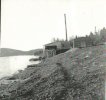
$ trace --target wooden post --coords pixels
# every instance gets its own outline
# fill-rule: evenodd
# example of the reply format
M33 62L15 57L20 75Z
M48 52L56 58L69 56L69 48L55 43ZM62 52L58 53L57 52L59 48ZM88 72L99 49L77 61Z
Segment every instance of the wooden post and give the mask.
M65 23L65 27L66 37L66 41L68 41L67 34L67 27L66 18L66 14L64 14Z
M73 48L75 48L75 43L73 38Z

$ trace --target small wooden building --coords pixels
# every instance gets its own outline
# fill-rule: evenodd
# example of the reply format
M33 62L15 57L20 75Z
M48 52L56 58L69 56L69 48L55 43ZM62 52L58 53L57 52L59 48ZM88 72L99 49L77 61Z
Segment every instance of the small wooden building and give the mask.
M44 56L47 57L51 57L58 54L65 52L70 49L70 43L67 41L59 41L51 43L45 45L44 48L45 46L44 51Z
M89 37L77 37L79 38L75 38L74 41L74 47L82 48L87 47L93 46L93 40Z

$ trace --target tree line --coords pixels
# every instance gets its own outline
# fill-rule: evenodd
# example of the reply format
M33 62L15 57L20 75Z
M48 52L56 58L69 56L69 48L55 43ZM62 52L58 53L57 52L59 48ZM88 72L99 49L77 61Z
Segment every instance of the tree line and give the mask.
M106 42L106 28L105 27L100 30L101 31L96 32L92 33L94 32L90 32L90 34L83 37L88 37L92 39L90 40L92 40L94 45L102 44L102 43ZM65 41L64 39L54 38L50 41L52 42ZM78 38L80 37L76 36L75 38L71 37L69 40L69 42L73 41L73 39Z
M94 45L101 44L105 42L106 42L106 28L105 27L103 28L99 31L94 33L90 32L89 36L92 40L94 44Z

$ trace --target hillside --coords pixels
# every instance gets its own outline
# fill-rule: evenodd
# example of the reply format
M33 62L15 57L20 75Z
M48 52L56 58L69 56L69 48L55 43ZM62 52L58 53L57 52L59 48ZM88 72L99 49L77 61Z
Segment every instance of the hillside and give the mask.
M38 49L26 51L17 50L8 48L1 48L1 55L0 56L3 57L7 56L11 56L24 55L35 55L33 54L39 51L42 51L42 49ZM39 54L38 53L38 55L39 55Z
M33 55L33 54L36 55L42 55L43 53L43 49L36 49L27 51L26 50L26 54Z
M39 64L32 67L27 68L23 71L18 74L15 75L10 78L6 79L6 83L2 83L0 89L0 100L105 100L105 74L106 68L105 70L106 64L106 45L100 45L102 46L97 46L80 49L72 49L66 52L53 57L47 59Z

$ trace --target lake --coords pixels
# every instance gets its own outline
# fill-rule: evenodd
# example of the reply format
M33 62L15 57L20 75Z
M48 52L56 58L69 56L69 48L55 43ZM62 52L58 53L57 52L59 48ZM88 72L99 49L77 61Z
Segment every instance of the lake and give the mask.
M24 55L26 56L14 56L4 57L0 57L0 78L6 76L11 75L21 69L22 70L26 68L28 66L26 65L32 64L36 64L40 62L36 61L30 62L29 59L32 58L38 58L35 56L30 56Z

